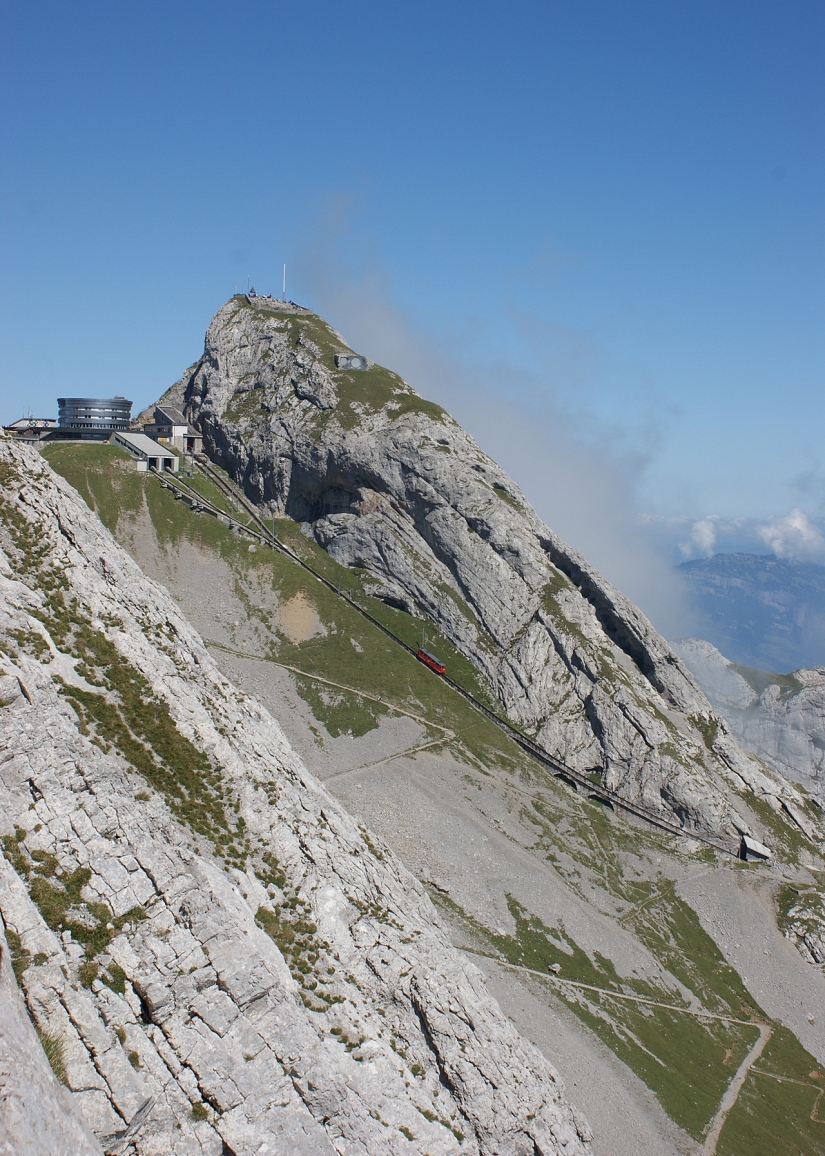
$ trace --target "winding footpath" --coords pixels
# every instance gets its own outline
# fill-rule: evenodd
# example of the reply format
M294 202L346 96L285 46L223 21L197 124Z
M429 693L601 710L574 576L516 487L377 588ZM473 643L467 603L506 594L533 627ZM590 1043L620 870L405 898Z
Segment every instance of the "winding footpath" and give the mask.
M759 1038L744 1059L724 1095L706 1138L702 1151L710 1156L716 1152L717 1143L728 1114L735 1104L742 1087L753 1065L762 1053L772 1034L772 1025L762 1023L759 1027Z
M558 985L585 989L618 999L690 1015L704 1019L710 1019L758 1028L759 1036L743 1060L723 1096L701 1150L704 1156L714 1156L721 1133L728 1115L733 1107L752 1067L764 1050L773 1033L772 1025L675 1005L618 992L577 981L570 980L523 966L506 962L493 954L466 947L459 948L466 954L483 956L508 969L529 974Z

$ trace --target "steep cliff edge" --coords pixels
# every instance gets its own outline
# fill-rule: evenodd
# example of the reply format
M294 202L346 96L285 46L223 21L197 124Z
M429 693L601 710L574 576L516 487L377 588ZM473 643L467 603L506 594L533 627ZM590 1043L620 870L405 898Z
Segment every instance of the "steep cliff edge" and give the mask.
M738 748L725 722L716 714L683 663L638 610L541 522L516 485L442 408L422 398L396 375L377 365L365 371L338 369L335 356L352 352L339 334L306 309L239 295L221 308L208 328L203 358L168 393L200 427L210 454L264 510L297 520L339 562L369 574L371 591L412 614L432 619L481 673L508 716L552 753L580 771L601 775L608 786L697 830L732 835L751 830L755 820L745 801L751 791L822 837L800 794Z
M421 885L306 772L268 712L225 680L165 589L145 577L68 485L27 448L0 441L3 494L0 506L0 800L4 851L0 909L29 1013L42 1034L60 1045L54 1063L105 1151L135 1154L370 1153L586 1153L589 1130L565 1100L556 1073L536 1049L520 1037L487 994L479 972L454 952ZM61 1143L31 1151L78 1152L68 1123Z

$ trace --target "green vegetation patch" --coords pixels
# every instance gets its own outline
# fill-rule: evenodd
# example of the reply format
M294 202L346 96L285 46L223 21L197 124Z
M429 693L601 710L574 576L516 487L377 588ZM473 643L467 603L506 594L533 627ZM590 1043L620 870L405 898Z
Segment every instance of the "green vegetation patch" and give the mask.
M321 722L331 737L347 734L353 737L361 737L379 725L380 718L388 714L388 709L382 704L352 693L327 686L312 679L298 676L295 683L301 696L310 707L316 720Z
M548 580L542 591L542 605L551 613L555 613L559 610L557 604L548 605L548 599L556 597L561 591L574 590L574 586L568 577L555 567L551 566L548 572Z
M745 1019L764 1018L764 1014L752 998L737 972L725 960L715 942L704 930L695 911L676 894L674 884L669 880L661 880L657 886L653 897L638 909L625 924L630 923L638 937L664 967L698 996L703 1006L710 1011Z
M120 447L107 444L54 442L43 445L42 454L56 472L64 476L98 515L106 527L113 532L121 515L137 514L143 503L143 475L137 473L130 455Z
M498 497L517 510L522 510L521 503L512 496L507 489L498 483L493 483L493 489Z
M21 982L23 974L31 963L31 953L23 947L20 936L8 926L5 931L6 940L10 951L13 971L18 984Z
M803 854L815 861L820 857L819 848L791 821L774 811L764 798L754 792L740 796L747 807L756 814L763 829L765 841L773 848L780 860L797 864Z
M787 1028L776 1024L764 1051L751 1069L721 1132L716 1149L718 1156L824 1156L825 1148L825 1067L817 1063Z
M88 962L93 960L127 924L146 919L146 913L142 907L136 907L116 918L106 903L85 900L81 892L93 875L89 868L79 866L69 873L60 870L56 856L49 852L38 850L28 853L24 843L8 836L3 839L4 854L27 884L29 892L48 926L59 935L67 931L71 933L72 939L83 944ZM13 932L7 932L18 982L31 961L30 954L21 947L19 939ZM80 981L89 987L97 975L97 966L81 965Z
M145 697L127 695L115 702L105 695L85 691L63 685L60 691L77 713L83 725L108 746L114 746L124 759L162 795L175 815L194 831L213 841L218 852L228 861L240 865L245 857L245 837L237 823L230 820L220 770L177 730L163 703L147 691ZM142 677L131 667L134 682Z
M545 584L542 592L541 605L545 613L550 616L561 630L572 636L586 653L592 651L593 645L584 633L580 625L569 617L562 608L557 597L558 593L565 587L555 579Z
M68 1081L64 1051L64 1040L58 1033L48 1032L37 1029L37 1033L47 1059L56 1077L63 1085L68 1085Z
M796 885L784 884L779 888L776 898L778 928L795 939L801 929L802 934L809 933L814 936L820 935L825 927L825 881L820 877L820 881L814 885Z
M311 313L301 314L281 313L248 301L244 298L236 298L237 308L249 310L268 320L276 316L279 330L287 334L289 341L294 347L310 341L319 351L318 360L329 372L335 384L339 400L335 410L315 413L312 419L316 424L335 419L344 429L355 428L365 415L384 411L396 419L408 413L423 414L439 422L448 416L442 407L421 397L395 373L377 364L366 370L338 370L334 360L336 354L351 351L321 318ZM261 406L254 390L233 397L227 416L236 421L252 415Z
M135 471L131 457L116 446L79 443L53 443L44 447L43 454L55 471L65 477L112 533L126 532L142 510L147 509L160 544L174 546L184 537L206 547L219 547L225 534L231 539L235 536L210 515L194 515L186 502L176 499L171 491L163 488L158 478ZM245 521L218 487L196 470L192 477L185 477L186 484L218 508L237 519Z
M345 429L356 428L364 415L383 411L387 413L395 420L409 413L426 416L435 421L440 421L449 416L441 406L423 398L391 371L377 365L368 370L354 371L335 371L336 386L339 396L339 402L334 412L339 424Z
M327 1011L332 1005L343 1002L343 997L334 991L336 968L330 961L330 945L319 938L317 926L309 917L310 909L300 898L295 889L287 885L284 879L284 901L278 906L259 906L256 915L256 922L274 941L301 990L301 997L305 1007L313 1011Z
M155 695L147 681L127 660L121 657L113 643L103 634L82 623L74 633L73 651L82 660L77 669L89 682L101 686L102 694L62 685L59 690L77 712L82 724L107 746L114 746L122 756L152 786L161 793L176 816L192 829L213 841L219 853L230 862L241 864L245 854L245 838L237 823L229 819L221 770L186 737L178 730L164 702Z
M705 745L708 750L712 752L718 733L718 723L716 719L707 719L700 715L689 716L689 720L699 732L702 736Z
M552 991L649 1086L671 1118L693 1136L700 1140L714 1116L727 1085L758 1034L758 1027L700 1018L666 1008L634 1003L589 990L554 982ZM509 962L545 974L560 965L559 978L671 1005L682 1003L679 994L636 978L619 977L611 961L597 952L590 958L561 927L551 929L509 895L507 903L517 928L512 936L491 931L438 892L432 894L435 901Z
M735 663L731 663L733 668L751 687L756 693L761 695L764 690L773 685L780 687L780 698L789 697L803 689L803 684L795 677L794 673L784 674L779 674Z

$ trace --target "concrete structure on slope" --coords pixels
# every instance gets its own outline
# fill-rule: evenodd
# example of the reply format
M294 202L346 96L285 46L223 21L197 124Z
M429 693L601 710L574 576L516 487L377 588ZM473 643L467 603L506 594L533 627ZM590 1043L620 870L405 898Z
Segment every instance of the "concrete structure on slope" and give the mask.
M362 355L354 354L337 354L333 357L337 369L352 370L367 370L373 367L374 363Z
M740 858L746 861L769 861L772 857L773 853L771 849L760 842L744 834L741 843Z
M37 418L29 416L19 419L3 427L6 435L25 440L41 440L48 435L49 431L54 430L57 424L55 418Z
M171 406L156 406L154 412L154 421L143 425L143 432L149 437L162 443L169 443L182 452L194 454L202 452L202 436L187 420L181 411Z
M180 460L177 454L142 433L135 433L116 431L109 438L110 443L125 449L136 459L136 470L143 472L153 469L159 472L167 472L178 473Z

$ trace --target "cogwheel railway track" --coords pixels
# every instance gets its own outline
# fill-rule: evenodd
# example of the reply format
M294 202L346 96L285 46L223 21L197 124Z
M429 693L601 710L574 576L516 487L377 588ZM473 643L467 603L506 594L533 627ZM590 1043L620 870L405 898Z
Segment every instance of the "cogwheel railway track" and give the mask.
M195 510L211 514L237 531L245 534L278 551L305 570L396 644L417 659L417 652L374 617L365 608L321 574L278 538L246 496L209 464L196 460L196 467L245 517L229 514L201 495L180 476L152 471L177 498L184 500ZM445 674L436 675L467 701L471 706L505 733L524 751L544 767L576 789L582 788L588 796L634 816L668 834L697 840L723 853L738 857L738 847L700 832L688 830L640 803L624 799L621 795L557 759L516 728L513 724L488 708L463 687Z

